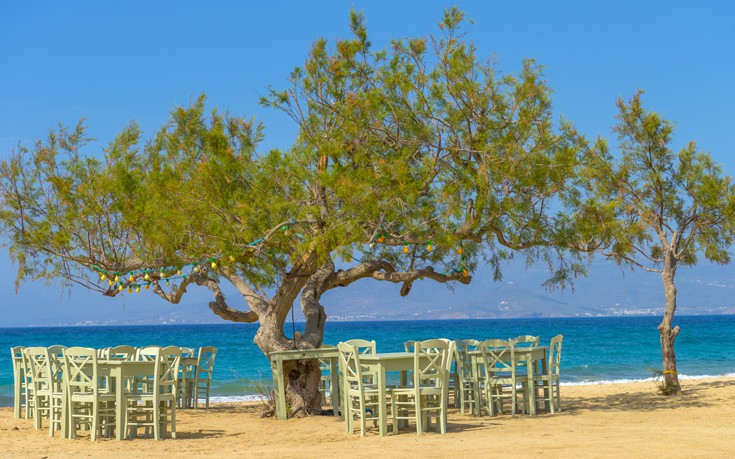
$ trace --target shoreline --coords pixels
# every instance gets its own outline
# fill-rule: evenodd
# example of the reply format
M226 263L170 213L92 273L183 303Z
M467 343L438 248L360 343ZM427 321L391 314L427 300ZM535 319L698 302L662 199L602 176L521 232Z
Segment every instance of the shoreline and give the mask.
M656 383L657 379L652 376L647 378L633 379L622 379L591 381L565 382L560 382L563 388L586 386L626 384L643 383ZM210 402L219 403L255 403L265 398L261 395L253 394L247 394L240 396L232 396L226 395L222 396L214 395L210 396ZM720 375L679 375L679 381L699 381L725 379L735 378L735 373L727 373Z
M449 409L448 432L444 435L430 432L418 437L413 430L403 430L399 434L380 437L375 429L369 429L366 438L345 433L340 418L332 416L319 416L282 421L259 417L259 402L217 403L208 410L177 410L178 439L158 441L140 438L121 442L105 438L92 443L84 431L78 439L49 438L47 429L34 431L31 420L13 419L11 408L0 408L0 434L3 445L0 457L64 457L79 456L106 457L209 457L256 456L290 458L319 457L412 457L453 457L458 454L486 454L493 449L491 442L499 439L512 448L513 456L548 457L660 457L729 457L735 448L735 376L682 380L682 394L674 398L656 395L655 381L562 386L562 412L553 415L543 414L533 417L524 415L474 416L462 415L455 409Z

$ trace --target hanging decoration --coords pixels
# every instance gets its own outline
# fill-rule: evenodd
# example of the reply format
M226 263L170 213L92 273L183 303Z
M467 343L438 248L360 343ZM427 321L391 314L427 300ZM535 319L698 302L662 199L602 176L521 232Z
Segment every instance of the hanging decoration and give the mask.
M190 273L202 273L202 267L208 267L216 271L226 260L234 264L238 258L234 255L220 256L196 261L178 266L161 267L152 269L147 268L138 270L130 271L127 280L127 286L121 280L120 274L124 273L106 270L96 265L92 265L93 269L98 272L100 281L107 280L110 288L123 292L127 288L128 293L141 292L141 285L148 291L155 278L150 274L155 274L159 280L165 280L167 286L171 286L171 281L187 277L182 271L187 266L191 267ZM461 245L456 249L463 263L460 267L444 274L452 274L459 273L463 276L469 276L469 272L464 265L463 247ZM376 243L384 243L388 236L388 232L380 231L368 245L372 248ZM296 223L292 220L291 224L283 225L280 229L286 236L290 236L290 227ZM435 248L430 240L425 243L426 252L432 252ZM246 245L252 247L263 242L265 238L260 238ZM402 249L403 254L410 254L409 243L404 243ZM352 257L347 253L343 258L345 262L352 262ZM136 282L136 277L142 275L142 282ZM172 272L175 268L175 275L170 275L166 272Z

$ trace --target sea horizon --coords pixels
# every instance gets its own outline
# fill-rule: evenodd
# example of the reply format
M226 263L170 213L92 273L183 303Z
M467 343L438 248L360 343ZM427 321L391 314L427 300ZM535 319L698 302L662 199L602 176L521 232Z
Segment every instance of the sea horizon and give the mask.
M353 338L375 339L379 353L403 350L403 341L434 338L467 339L509 338L525 334L540 335L542 346L558 333L564 335L561 368L562 385L603 384L638 381L655 381L654 373L663 367L657 326L662 317L647 315L641 316L476 319L433 320L429 319L413 320L330 322L326 325L324 343L333 344ZM218 348L212 387L212 401L239 401L256 400L263 387L272 385L269 360L253 342L258 324L224 322L217 324L97 325L0 328L0 343L5 349L0 355L0 406L12 405L12 369L9 352L11 346L52 345L85 346L98 348L123 344L142 346L153 344L195 347L210 345ZM712 337L735 335L735 315L681 315L674 319L682 330L675 343L680 379L735 376L735 343L720 339L715 346L710 345ZM293 334L290 321L285 328L287 336ZM303 330L303 322L294 322L295 330Z

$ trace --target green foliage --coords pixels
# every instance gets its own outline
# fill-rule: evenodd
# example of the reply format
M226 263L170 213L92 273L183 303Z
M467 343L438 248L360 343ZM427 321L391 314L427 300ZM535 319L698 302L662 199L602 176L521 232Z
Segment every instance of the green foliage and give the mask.
M500 279L500 262L517 253L550 264L552 283L564 283L583 272L576 252L567 250L576 240L574 216L564 210L580 199L580 173L585 142L568 121L555 122L550 93L541 67L529 59L517 75L503 74L480 58L459 28L467 21L461 11L453 7L442 18L439 35L394 40L388 49L373 51L362 14L350 12L352 37L330 44L317 39L304 64L293 71L287 89L271 89L261 101L264 106L284 111L299 125L298 137L289 151L256 152L263 128L254 120L205 109L204 95L190 106L173 109L168 123L147 141L135 123L127 127L106 147L102 160L80 154L86 140L82 123L71 133L63 128L30 151L21 148L0 170L1 205L0 220L9 237L11 253L19 263L18 280L61 277L110 294L116 294L89 270L93 265L111 273L166 266L167 272L193 260L217 258L227 270L208 274L214 281L230 280L250 299L273 287L287 297L321 266L334 260L380 261L378 270L408 273L404 283L431 273L443 273L434 280L469 282L469 274L484 260Z
M599 140L591 152L590 166L586 171L587 186L592 199L580 206L581 212L587 213L586 222L595 222L583 228L590 238L600 239L603 253L621 263L630 263L661 270L668 255L674 264L691 265L697 263L697 254L702 254L710 261L723 264L730 261L728 250L735 235L735 186L706 152L699 151L692 141L676 155L670 147L674 127L656 113L644 109L639 92L629 101L618 101L619 113L614 131L618 136L620 152L617 158L610 153L605 142Z

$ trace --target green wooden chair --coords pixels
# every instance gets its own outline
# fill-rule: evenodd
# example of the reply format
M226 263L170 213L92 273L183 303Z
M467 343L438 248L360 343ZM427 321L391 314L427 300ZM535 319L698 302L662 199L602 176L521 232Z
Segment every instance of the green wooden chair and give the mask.
M24 374L23 355L22 350L23 352L24 347L20 346L10 348L11 356L11 361L13 370L14 392L13 414L14 418L18 419L21 417L21 413L26 410L27 402L26 403L27 384L27 380Z
M63 359L59 360L57 352L62 350L63 346L53 346L48 348L44 347L29 347L24 350L30 364L34 401L33 406L34 428L42 429L42 418L49 418L49 437L57 430L61 431L62 421L63 389L62 371Z
M413 352L414 350L415 344L418 342L414 340L409 340L404 342L404 348L405 352Z
M534 374L534 390L536 390L536 403L547 402L551 413L554 414L556 410L561 411L560 390L560 366L563 335L559 334L551 339L549 349L549 355L547 361L547 368L543 368L543 373L539 375Z
M23 348L21 352L22 354L22 379L21 383L25 388L25 403L24 418L29 419L33 418L35 407L34 387L32 375L33 375L33 371L30 359L26 352L27 348Z
M176 408L178 384L177 378L181 349L177 346L169 346L164 348L152 348L144 351L142 355L148 358L152 352L156 363L154 373L150 379L144 384L139 384L126 395L127 404L125 428L135 434L139 427L146 427L146 436L152 427L155 441L160 439L170 425L171 438L176 438Z
M68 418L70 422L69 435L73 439L76 435L77 426L89 425L92 441L96 440L98 434L104 429L110 431L115 424L115 393L106 390L98 369L98 353L96 349L80 347L72 347L63 350L64 367L63 378L69 405L68 410Z
M209 409L211 383L216 355L217 353L217 348L212 346L199 347L194 385L192 393L194 405L194 409L198 409L200 395L205 399L205 408Z
M480 342L473 339L455 340L454 368L456 370L450 375L454 381L454 393L455 407L459 407L462 415L464 415L467 408L472 413L475 402L479 399L479 388L474 381L476 381L469 352L479 350Z
M354 424L355 418L359 419L361 436L365 435L367 421L372 421L375 427L380 415L380 410L385 409L379 405L378 388L365 382L364 367L360 361L360 351L356 346L343 342L338 344L340 374L344 399L344 403L342 408L345 415L345 430L350 433L354 433Z
M398 420L414 421L416 428L417 434L421 435L431 423L431 419L436 419L437 428L442 433L446 433L447 423L447 411L449 387L449 374L454 352L454 343L448 340L438 339L415 342L412 381L411 386L392 389L391 398L391 411L394 433L398 433Z
M514 348L512 341L492 339L480 342L480 349L482 354L484 373L484 391L486 404L489 415L494 416L496 412L503 413L505 400L510 400L511 412L514 417L518 404L518 393L517 386L519 381L516 375L516 366Z

